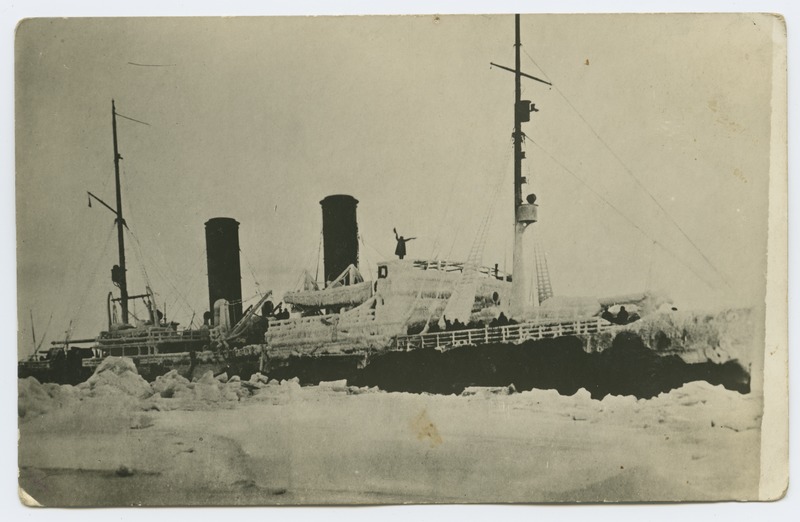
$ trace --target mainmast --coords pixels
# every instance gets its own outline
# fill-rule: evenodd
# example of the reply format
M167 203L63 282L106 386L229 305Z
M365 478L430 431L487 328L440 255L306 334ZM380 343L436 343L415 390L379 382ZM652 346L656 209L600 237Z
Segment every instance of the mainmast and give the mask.
M515 17L515 67L514 71L515 75L515 90L514 133L513 137L514 149L514 203L515 217L519 207L522 203L522 161L523 157L522 144L523 137L522 126L522 119L520 113L520 109L524 109L521 104L521 96L520 51L521 47L520 38L520 16L518 13ZM513 274L516 274L516 266Z
M118 238L119 264L112 268L112 281L120 287L120 299L123 323L128 323L128 296L126 274L125 252L123 227L125 223L123 216L121 193L119 162L122 158L118 150L117 132L115 103L112 98L112 127L114 160L116 191L116 219Z
M522 72L520 60L521 45L520 40L520 17L518 13L515 17L515 68L513 69L492 63L493 65L515 74L514 130L513 134L514 152L514 242L513 260L512 291L509 313L513 317L518 317L524 313L528 306L526 277L523 241L523 235L527 226L537 221L537 213L536 196L530 193L523 202L522 192L522 185L527 184L527 180L522 176L522 161L525 157L525 153L522 149L522 145L525 135L522 130L522 123L530 121L530 113L538 111L530 100L521 100L521 80L523 76L551 86L550 83ZM533 306L538 306L538 300L535 296Z

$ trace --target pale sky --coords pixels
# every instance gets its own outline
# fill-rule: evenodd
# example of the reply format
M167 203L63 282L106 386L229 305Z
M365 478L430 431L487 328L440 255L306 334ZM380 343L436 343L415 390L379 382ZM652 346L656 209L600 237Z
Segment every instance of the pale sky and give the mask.
M187 324L194 311L200 318L207 304L203 222L222 215L239 220L244 297L265 289L292 290L304 267L315 272L321 225L319 199L342 192L359 198L362 272L394 251L393 229L419 239L409 244L409 256L463 259L492 203L494 188L501 182L483 262L510 266L512 181L513 74L489 66L489 61L513 67L513 15L486 16L203 19L60 19L27 21L18 29L16 45L16 120L18 283L21 353L31 352L28 310L33 310L39 337L52 312L48 341L60 336L73 319L74 337L93 337L105 325L105 300L116 255L113 216L99 205L87 208L87 189L114 205L110 102L115 98L118 112L151 125L118 120L126 220L141 244L128 240L130 292L144 289L139 250L159 302L174 320ZM555 294L599 296L661 288L688 307L732 302L747 305L763 302L770 134L773 19L762 15L528 15L522 17L523 71L552 80L554 88L523 80L524 95L541 109L523 129L530 139L523 168L539 198L540 221L531 229L545 247ZM599 194L634 222L639 230L598 198Z

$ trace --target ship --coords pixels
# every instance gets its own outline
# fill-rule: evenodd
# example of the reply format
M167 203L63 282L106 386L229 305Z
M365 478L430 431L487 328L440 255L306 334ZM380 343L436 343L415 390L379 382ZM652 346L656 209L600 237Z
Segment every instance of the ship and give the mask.
M303 385L341 379L357 386L376 386L391 391L459 393L472 386L529 388L550 387L569 394L584 386L600 396L626 380L637 383L647 397L698 377L743 391L749 391L749 373L735 363L690 365L672 356L661 356L647 345L653 343L635 331L637 321L675 308L667 296L652 292L580 299L554 295L544 253L534 252L533 272L523 242L526 232L539 221L539 203L523 173L525 135L523 127L539 109L531 100L522 99L522 79L550 85L546 80L522 72L520 65L520 17L515 15L515 67L490 64L514 75L515 95L513 106L513 254L511 274L482 264L489 219L483 219L465 261L406 257L406 239L395 231L397 259L378 261L375 281L364 278L359 261L358 199L349 194L332 194L321 200L324 271L322 281L304 270L299 287L285 294L277 307L271 292L264 293L257 302L243 311L237 220L229 217L214 217L205 223L210 305L201 328L180 329L157 309L151 289L134 296L127 293L124 240L116 130L116 112L112 103L117 208L88 193L116 216L120 261L112 270L112 280L119 290L118 298L109 293L107 304L108 328L92 339L57 341L45 356L37 355L19 363L19 375L60 382L81 382L108 356L130 357L149 381L173 369L190 379L208 371L247 378L257 374L269 379L298 379ZM132 299L143 299L149 317L135 322L129 321L128 304Z

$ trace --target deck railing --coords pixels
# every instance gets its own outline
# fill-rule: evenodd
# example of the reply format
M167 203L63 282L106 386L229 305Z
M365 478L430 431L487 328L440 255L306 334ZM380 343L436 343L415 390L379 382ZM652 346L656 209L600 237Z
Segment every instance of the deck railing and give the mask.
M464 262L458 261L436 260L412 260L412 264L415 268L425 270L435 270L447 272L462 272L464 268ZM508 275L503 271L492 267L480 266L475 270L479 273L489 277L493 277L504 281Z
M173 342L196 341L205 340L209 338L209 332L206 330L182 330L178 331L169 329L158 330L154 329L146 332L137 333L131 332L130 336L125 334L98 338L97 344L105 347L121 345L139 345L145 343L156 343Z
M445 350L461 346L495 343L519 343L529 340L538 340L563 336L591 334L614 328L615 325L601 318L590 318L579 320L547 324L524 323L502 326L410 335L400 335L395 340L393 349L400 351L406 351L427 348Z
M340 314L331 314L316 316L301 317L282 320L270 321L268 333L275 335L302 335L308 332L316 330L330 330L332 326L336 326L340 330L350 329L366 325L367 327L373 323L375 319L375 309L356 311L354 310Z

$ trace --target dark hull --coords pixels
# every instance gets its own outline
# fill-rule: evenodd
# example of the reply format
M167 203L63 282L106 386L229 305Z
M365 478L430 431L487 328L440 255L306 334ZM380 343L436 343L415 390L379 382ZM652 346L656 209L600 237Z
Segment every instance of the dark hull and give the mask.
M87 380L92 374L92 369L84 369L80 367L69 367L63 362L53 362L46 365L38 364L31 364L25 361L18 362L18 378L23 378L32 377L43 383L69 384L74 385Z
M250 353L240 356L235 356L229 353L206 351L202 352L188 352L167 354L157 357L130 357L136 365L140 375L148 381L153 382L157 377L174 370L182 376L188 379L198 378L210 371L216 376L227 372L228 376L237 375L244 379L249 379L251 375L259 371L260 363L260 356L256 353Z
M68 384L75 385L88 379L93 374L93 369L83 367L83 361L85 357L82 351L72 351L66 354L62 352L55 357L44 361L35 361L27 360L18 362L18 378L34 377L40 382L47 382L59 384Z
M221 354L182 352L159 357L145 356L130 356L137 368L138 372L146 381L153 382L157 377L174 370L188 379L201 376L211 370L215 376L226 372L229 376L236 375L248 380L252 374L258 372L260 367L260 359L258 355L253 354L242 357L226 357ZM57 360L42 362L33 362L23 361L18 364L18 378L34 377L41 382L76 385L89 379L101 361L95 360L86 360L90 365L84 364L84 359L71 360L63 358Z
M327 380L347 379L349 385L376 387L386 391L445 394L458 394L470 386L497 387L513 385L516 390L553 389L564 395L571 395L584 387L596 400L608 395L632 395L638 398L650 398L693 381L704 381L742 393L750 393L750 375L736 360L720 364L709 362L690 364L675 355L660 355L648 348L637 334L624 331L615 337L610 347L599 353L588 353L584 348L585 340L575 336L524 342L520 344L492 344L462 347L443 352L432 349L423 349L406 352L388 352L365 359L357 356L331 357L297 357L269 363L268 376L280 379L296 377L305 385Z
M376 387L386 391L445 394L458 394L470 386L497 387L514 385L515 390L552 389L570 396L583 387L597 400L607 395L631 395L641 398L650 398L693 381L703 381L742 393L750 392L750 375L736 360L718 364L709 361L691 364L674 355L660 355L648 347L636 333L622 332L615 336L610 346L601 352L586 352L587 339L571 336L512 344L486 344L478 346L465 346L445 351L422 349L404 352L396 351L370 355L356 354L333 356L298 356L269 360L262 366L260 357L253 353L239 357L225 357L219 353L195 355L191 353L176 353L155 362L152 358L132 357L141 375L150 382L173 369L190 380L205 373L237 375L246 380L260 370L272 379L298 378L302 385L312 385L320 382L346 379L350 385ZM76 384L91 376L93 369L75 365L63 359L59 365L41 371L19 364L19 377L32 376L43 382Z

